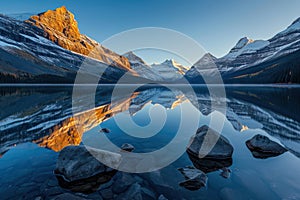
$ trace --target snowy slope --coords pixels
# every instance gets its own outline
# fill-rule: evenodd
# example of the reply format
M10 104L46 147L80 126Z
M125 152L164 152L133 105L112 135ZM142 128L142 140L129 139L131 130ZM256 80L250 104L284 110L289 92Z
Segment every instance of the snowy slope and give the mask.
M13 18L17 20L24 21L28 19L32 16L36 14L34 13L13 13L9 14L6 14L7 16Z
M138 75L144 78L154 81L161 81L165 80L158 74L152 70L151 66L146 63L146 62L131 51L124 54L122 55L125 57L129 60L131 67Z
M216 64L215 63L217 59L216 57L209 53L206 53L186 72L185 77L187 77L189 79L195 77L198 79L199 83L204 83L204 79L203 81L202 78L200 78L203 74L207 74L209 76L214 76L216 72L217 68ZM201 72L202 74L202 75L200 74Z
M227 55L222 58L225 59L233 60L238 56L245 53L254 53L258 50L263 48L270 44L270 42L269 41L261 40L254 40L256 41L246 38L242 38L237 44ZM241 40L246 40L247 42L242 45L240 43Z
M142 77L155 81L174 81L179 79L185 74L188 69L188 68L178 63L172 59L169 59L163 62L164 63L148 65L145 61L132 52L127 53L122 56L125 56L129 61L131 65L131 68L135 71Z
M214 58L213 61L223 76L223 79L230 78L232 82L235 78L230 76L235 75L241 78L247 77L242 83L250 83L255 79L255 83L264 83L267 79L267 83L295 80L294 81L299 79L295 78L298 74L297 63L300 63L300 58L297 57L298 53L297 53L300 49L300 17L284 30L268 40L253 40L246 37L241 38L233 48L224 56L218 59ZM195 67L199 70L207 70L207 67L204 62L201 63L197 62L186 74L187 79L191 80L195 83L202 80L199 77L199 73L196 72ZM264 78L248 78L250 77L259 76L263 74ZM281 57L286 57L293 60L291 62L287 59ZM267 76L269 69L272 76ZM280 62L280 66L277 62ZM294 77L291 77L292 73Z
M152 64L151 67L153 71L157 74L159 74L167 81L174 81L179 79L183 77L184 74L188 71L188 67L186 67L178 63L175 60L171 59L167 59L167 60L159 64Z
M299 40L300 42L300 18L292 23L289 27L268 40L250 40L241 48L234 51L235 47L226 55L218 60L217 62L220 66L228 68L233 67L239 67L243 65L246 67L251 67L251 65L256 65L263 62L268 60L273 59L286 53L291 53L299 49L300 49ZM238 43L244 39L242 38Z
M116 66L112 66L100 61L79 54L63 48L48 39L44 38L44 31L30 24L2 15L0 15L0 67L0 82L41 82L45 83L54 82L66 82L71 83L74 79L77 72L83 61L85 60L93 66L95 70L92 72L88 72L89 76L96 76L105 70L105 75L101 77L104 82L114 82L127 71Z

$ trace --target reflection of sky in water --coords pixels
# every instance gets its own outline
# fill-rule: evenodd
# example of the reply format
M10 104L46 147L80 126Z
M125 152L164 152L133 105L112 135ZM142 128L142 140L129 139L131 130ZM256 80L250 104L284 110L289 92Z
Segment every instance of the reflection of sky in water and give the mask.
M263 90L264 97L251 90L244 92L245 96L229 96L230 100L228 104L229 111L222 133L230 142L234 148L233 159L233 164L229 167L232 171L230 179L221 178L220 171L208 173L208 187L195 192L191 192L179 187L177 183L183 180L181 174L177 171L177 167L184 167L193 164L187 154L183 154L178 160L160 171L166 176L165 184L172 186L185 195L187 199L196 199L200 197L214 199L247 196L253 199L300 199L300 189L300 159L295 156L297 152L287 152L279 156L266 159L255 159L244 143L257 134L265 135L273 140L299 152L298 132L299 128L299 122L287 116L293 116L298 113L298 108L291 106L296 105L297 97L287 103L283 94L274 100L272 105L267 102L274 98L273 92L266 92L278 89ZM0 169L2 173L0 180L0 194L11 195L23 192L20 186L26 184L30 185L30 190L38 189L50 180L56 180L52 172L55 167L57 153L31 143L19 144L6 152L0 160ZM119 147L125 143L131 143L135 148L134 152L150 152L163 147L173 139L178 129L178 123L181 116L180 105L190 114L196 113L200 114L199 126L209 124L212 114L217 118L223 115L218 112L213 112L207 115L202 115L190 102L184 102L173 109L164 109L167 115L165 124L161 130L153 136L148 138L137 138L126 134L117 126L114 117L120 117L129 116L129 112L126 110L96 126L83 134L84 138L102 134ZM148 102L143 108L132 115L132 121L140 126L146 126L150 124L149 110L158 107ZM161 111L153 109L153 116L156 120L161 118ZM258 103L251 98L255 95L247 96L247 92L256 94L260 98ZM107 134L98 132L102 128L107 128L112 131ZM22 113L22 117L34 113L34 108L32 110ZM241 124L250 128L240 133ZM24 138L16 138L14 142L24 142ZM41 103L36 110L40 111L44 107ZM150 126L144 132L156 130ZM187 133L191 131L187 122ZM130 131L135 127L127 126ZM95 140L98 145L102 142ZM289 97L294 96L289 92ZM28 98L31 102L33 98ZM270 107L265 107L264 103ZM45 99L40 97L43 102Z

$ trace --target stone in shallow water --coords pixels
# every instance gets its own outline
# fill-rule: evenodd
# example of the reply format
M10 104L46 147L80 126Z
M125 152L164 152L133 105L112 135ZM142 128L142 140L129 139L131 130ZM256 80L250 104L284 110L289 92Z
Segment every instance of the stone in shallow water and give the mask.
M191 139L191 141L189 147L187 148L187 152L193 156L196 157L200 158L204 158L214 160L221 160L230 159L232 156L233 152L233 148L229 141L223 136L218 133L212 129L211 130L208 126L204 125L198 129L196 133ZM206 149L211 151L200 151L202 149Z
M117 167L121 160L121 155L110 152L105 151L91 148L87 148L83 146L68 146L63 149L59 154L56 166L55 173L60 185L65 188L70 189L77 192L86 192L88 193L97 190L100 185L109 181L113 177L116 172L116 170L110 168L101 163L99 160L103 161L110 164L110 166L114 166Z
M178 169L184 176L186 180L180 183L180 186L187 188L185 189L193 190L197 190L201 188L201 187L205 187L207 183L207 178L206 174L202 172L202 171L190 166L187 167Z
M166 176L171 176L166 174L166 171L161 170L157 170L149 173L145 173L139 174L139 176L146 180L152 189L154 190L157 195L162 194L167 198L170 199L184 199L182 192L177 190L177 187L175 187L176 184L173 185L168 183L168 180Z
M219 160L210 159L206 159L205 157L201 159L192 155L188 153L188 155L194 166L198 169L199 169L205 173L213 172L227 167L230 167L232 164L233 163L232 158L230 158L222 160L218 159Z
M226 179L230 177L231 170L225 167L224 167L220 170L222 170L220 174L220 176L222 176L223 178L227 178Z
M108 133L110 133L110 130L107 128L101 128L103 129L99 130L99 132Z
M126 143L122 145L121 148L122 150L126 151L131 152L135 149L133 145Z
M257 135L256 135L252 138L250 140L246 141L246 144L248 148L251 152L254 157L257 158L265 158L274 157L282 154L288 150L286 149L277 143L269 139L268 137L259 134Z

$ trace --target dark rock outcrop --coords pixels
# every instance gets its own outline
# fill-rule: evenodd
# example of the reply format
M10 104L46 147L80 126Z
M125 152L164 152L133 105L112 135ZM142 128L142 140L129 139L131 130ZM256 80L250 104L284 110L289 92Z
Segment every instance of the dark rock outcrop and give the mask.
M99 130L99 132L108 133L110 133L110 130L107 128L101 128L103 129Z
M196 135L194 135L191 139L191 143L189 147L187 148L187 152L192 155L199 158L203 158L215 160L219 160L230 159L233 153L233 148L229 141L226 138L215 131L209 128L208 126L204 125L197 130ZM206 140L206 145L210 145L213 146L209 153L208 151L206 156L200 155L200 150L203 144L204 140ZM214 145L215 140L217 140L215 144Z
M203 158L201 159L192 155L188 153L188 155L193 164L196 168L201 170L202 171L206 173L212 172L228 167L230 167L232 164L233 163L232 158L225 159L221 160L216 160Z
M254 157L257 158L265 158L274 157L282 154L287 151L286 149L277 143L269 139L268 137L261 135L257 134L259 135L256 135L251 139L245 142L248 148L251 152Z
M133 145L126 143L122 145L121 148L123 150L129 152L131 152L135 149Z
M113 165L117 165L120 161L121 158L119 154L104 151L90 148L88 149L83 146L68 146L63 149L60 153L57 162L55 172L60 185L64 188L66 188L76 192L84 192L89 193L97 190L101 184L108 182L113 177L116 172L116 170L110 168L101 163L98 159L102 160L103 159L109 162Z
M197 190L201 188L201 187L205 187L207 183L207 178L206 174L202 172L202 171L190 166L183 168L179 168L178 170L182 173L186 180L180 183L179 185L189 190Z

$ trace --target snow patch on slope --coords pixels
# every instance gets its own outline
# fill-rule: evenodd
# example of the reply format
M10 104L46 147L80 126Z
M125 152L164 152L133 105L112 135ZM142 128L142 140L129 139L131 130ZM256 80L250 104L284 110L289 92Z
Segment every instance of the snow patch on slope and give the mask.
M170 59L163 62L164 63L156 64L152 64L151 66L153 71L160 75L166 80L173 81L182 78L184 74L188 71L188 67L186 67L178 63L172 59Z
M259 50L269 45L270 43L269 41L261 40L254 40L256 41L249 42L245 45L237 50L236 47L235 47L226 55L221 59L227 59L232 60L239 56L240 55L246 53L254 53ZM235 46L240 46L241 45L237 45Z
M276 35L277 36L285 35L293 32L296 31L300 30L300 18L299 18L293 22L288 28L281 32Z

